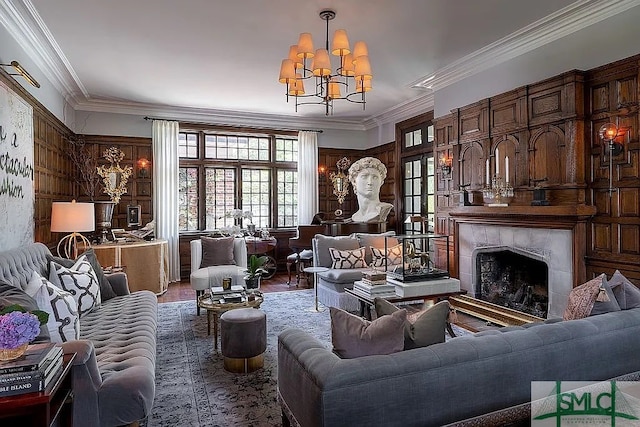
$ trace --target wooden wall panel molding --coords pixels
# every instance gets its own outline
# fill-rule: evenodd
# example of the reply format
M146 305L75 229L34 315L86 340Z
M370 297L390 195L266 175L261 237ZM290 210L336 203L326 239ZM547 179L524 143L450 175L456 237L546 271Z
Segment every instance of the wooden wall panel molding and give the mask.
M465 142L484 139L489 137L489 100L486 99L464 107L459 109L458 128L459 142Z

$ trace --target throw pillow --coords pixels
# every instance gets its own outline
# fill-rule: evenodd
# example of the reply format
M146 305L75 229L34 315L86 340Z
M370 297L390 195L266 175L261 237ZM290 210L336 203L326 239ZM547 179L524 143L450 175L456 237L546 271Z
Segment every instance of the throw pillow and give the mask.
M372 255L372 259L371 266L376 267L385 267L385 259L389 266L402 264L402 244L397 244L397 245L387 248L386 255L385 254L384 248L380 249L372 246L370 247Z
M606 280L606 274L601 275L577 287L573 288L569 295L568 303L563 316L563 320L571 320L585 318L591 314L597 299L606 300L605 294L608 296L604 287Z
M227 237L215 238L203 236L201 237L202 253L202 258L200 268L222 265L236 265L233 249L234 249L234 236Z
M76 301L70 293L60 289L34 271L31 278L30 283L33 282L31 286L37 285L38 289L35 294L34 298L40 310L46 311L49 315L47 327L52 342L59 343L79 339L80 333L79 317Z
M406 320L406 310L400 310L390 316L384 316L371 322L337 308L330 307L332 342L334 351L340 358L355 358L370 355L384 355L402 351L404 346L404 324Z
M590 316L616 311L620 311L620 307L611 288L606 279L606 275L603 275L602 283L598 294L595 301L592 309L589 315ZM606 297L602 294L606 292Z
M352 236L359 240L359 246L366 248L365 249L365 261L369 264L372 260L372 253L369 248L373 247L380 249L384 249L386 240L387 247L398 245L398 241L395 235L395 230L382 233L353 233Z
M117 296L113 289L96 256L93 248L90 248L82 254L75 260L52 256L53 255L47 255L47 260L49 263L53 261L67 268L71 268L80 257L84 255L86 256L94 271L98 280L100 288L100 294L102 302L106 301Z
M96 275L86 256L80 256L71 268L65 267L53 261L50 264L50 273L49 280L57 287L70 293L73 297L77 304L78 313L81 317L101 304L100 289Z
M619 305L622 310L630 309L640 307L640 290L620 272L616 270L612 277L608 281L608 282Z
M364 257L365 253L365 249L364 247L352 250L340 250L333 248L328 248L333 262L331 268L334 269L346 269L363 268L367 267Z
M349 250L358 249L360 246L357 239L346 236L325 236L317 233L314 238L314 242L315 248L314 253L317 254L317 259L313 260L315 265L323 267L331 267L333 261L328 248L334 248L340 250Z
M450 308L448 301L442 301L435 304L427 309L408 316L404 328L404 350L423 347L438 343L445 342L445 330ZM397 306L382 298L375 298L374 303L377 315L381 317L393 314L400 310Z
M26 310L31 311L39 309L38 305L34 298L25 291L12 285L4 280L0 280L0 310L12 305L18 304ZM33 342L45 342L50 341L50 335L48 330L43 324L39 334Z

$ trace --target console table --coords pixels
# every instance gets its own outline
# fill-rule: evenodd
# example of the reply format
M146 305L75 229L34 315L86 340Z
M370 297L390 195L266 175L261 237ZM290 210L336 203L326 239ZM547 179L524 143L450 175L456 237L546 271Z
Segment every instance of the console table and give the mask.
M126 272L130 291L149 290L159 295L165 293L168 287L168 241L161 239L156 240L121 243L107 243L93 246L97 259L103 267L123 267Z

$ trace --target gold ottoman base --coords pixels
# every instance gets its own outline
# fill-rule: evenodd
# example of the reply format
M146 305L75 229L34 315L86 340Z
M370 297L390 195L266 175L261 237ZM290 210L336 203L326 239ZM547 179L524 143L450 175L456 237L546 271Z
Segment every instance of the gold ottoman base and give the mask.
M260 354L260 355L249 358L238 358L224 357L224 369L232 373L250 373L262 368L263 368L264 364L264 353Z

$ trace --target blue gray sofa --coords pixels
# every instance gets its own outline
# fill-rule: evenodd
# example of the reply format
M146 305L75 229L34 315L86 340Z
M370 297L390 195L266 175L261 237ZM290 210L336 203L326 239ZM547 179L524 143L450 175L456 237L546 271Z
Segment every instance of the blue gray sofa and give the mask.
M528 419L531 381L548 381L561 380L594 381L613 379L637 381L640 377L640 307L574 320L531 324L526 327L510 327L454 338L447 342L387 355L366 356L354 359L341 359L323 344L299 329L287 329L279 335L278 362L278 397L282 407L284 425L307 426L439 426L455 423L466 425L502 425Z
M65 353L77 353L72 370L74 398L73 411L73 425L85 427L107 427L127 425L146 418L150 414L155 394L155 372L157 316L157 298L151 291L141 291L130 294L125 273L117 273L106 276L116 296L103 302L101 306L80 318L80 340L71 341L61 344ZM49 249L40 242L0 253L0 280L24 289L35 269L43 278L48 276L48 263L47 256L51 256Z

